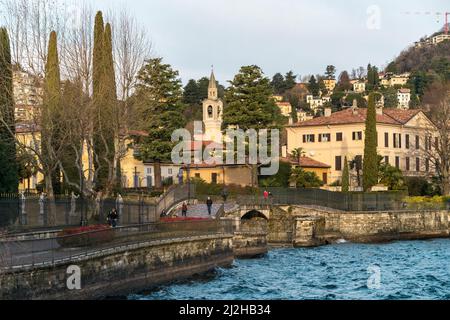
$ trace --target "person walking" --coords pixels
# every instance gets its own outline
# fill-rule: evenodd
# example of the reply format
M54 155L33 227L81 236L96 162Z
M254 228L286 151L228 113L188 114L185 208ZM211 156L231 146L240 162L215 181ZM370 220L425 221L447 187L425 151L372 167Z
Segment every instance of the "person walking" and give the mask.
M188 206L187 205L185 201L182 206L182 215L183 217L187 217Z
M212 210L213 202L211 198L212 197L208 197L207 201L206 202L207 207L208 211L208 215L211 216L212 214Z
M116 209L114 208L113 208L108 215L108 221L111 227L116 228L117 226L117 222L119 218L119 216Z
M263 194L264 198L264 200L266 200L267 201L269 197L269 193L266 189Z

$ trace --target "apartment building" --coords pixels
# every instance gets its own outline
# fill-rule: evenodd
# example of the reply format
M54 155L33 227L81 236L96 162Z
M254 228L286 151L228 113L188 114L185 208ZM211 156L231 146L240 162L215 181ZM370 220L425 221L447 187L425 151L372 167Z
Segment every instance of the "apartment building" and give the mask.
M410 89L402 88L403 89L399 89L397 94L398 104L398 108L403 109L409 109L409 105L411 100L411 91Z
M33 119L36 114L36 109L42 104L43 90L43 80L22 70L17 69L13 71L13 90L15 105L15 115L16 121L29 121Z

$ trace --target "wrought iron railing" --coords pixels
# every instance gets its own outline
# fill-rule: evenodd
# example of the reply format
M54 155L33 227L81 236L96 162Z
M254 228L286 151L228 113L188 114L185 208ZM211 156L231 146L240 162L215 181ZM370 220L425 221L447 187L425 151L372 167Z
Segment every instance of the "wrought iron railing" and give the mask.
M122 250L126 250L134 246L148 244L152 241L161 240L178 239L191 237L219 235L230 235L233 231L231 221L222 221L212 219L200 221L185 221L162 223L152 223L114 228L108 228L100 230L67 235L63 233L59 236L46 239L32 239L18 241L14 238L0 238L0 269L6 270L44 266L53 266L60 263L65 263L97 255L107 255Z

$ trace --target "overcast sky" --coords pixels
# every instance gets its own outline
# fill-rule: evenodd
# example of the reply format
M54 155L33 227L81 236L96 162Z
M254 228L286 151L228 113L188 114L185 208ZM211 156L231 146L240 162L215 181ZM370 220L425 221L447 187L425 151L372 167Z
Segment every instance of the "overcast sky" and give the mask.
M179 70L183 81L208 75L213 64L217 79L222 83L231 79L243 65L257 64L270 77L277 72L284 73L291 70L300 75L323 73L327 64L333 64L340 71L366 65L370 62L382 67L402 50L423 36L434 32L444 25L443 17L438 24L436 12L450 11L450 2L445 0L247 0L91 0L96 9L119 8L125 6L147 27L154 46L154 53Z

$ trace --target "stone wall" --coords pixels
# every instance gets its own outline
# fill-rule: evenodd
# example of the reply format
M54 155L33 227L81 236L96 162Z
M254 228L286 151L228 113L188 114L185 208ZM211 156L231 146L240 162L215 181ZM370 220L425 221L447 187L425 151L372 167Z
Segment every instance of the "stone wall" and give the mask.
M374 242L407 239L419 239L443 237L449 236L449 212L445 210L427 211L406 211L384 212L352 212L330 211L305 207L291 207L292 215L299 217L304 216L324 218L325 222L323 234L317 236L329 239L336 239L341 238L352 241L359 242Z
M116 295L124 295L147 289L159 284L180 279L211 270L219 266L224 267L230 266L234 262L232 236L217 236L203 236L172 240L155 241L150 243L144 243L128 246L124 249L117 248L114 253L106 255L94 255L89 258L66 264L60 264L53 267L19 271L0 274L0 300L5 299L93 299ZM71 264L79 267L81 271L81 290L68 290L67 285L67 280L70 275L66 271Z

